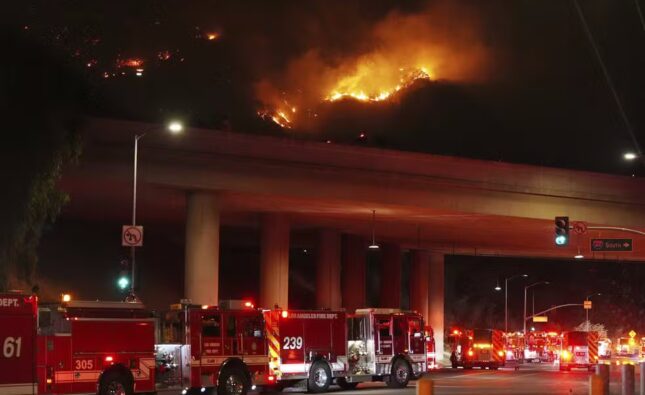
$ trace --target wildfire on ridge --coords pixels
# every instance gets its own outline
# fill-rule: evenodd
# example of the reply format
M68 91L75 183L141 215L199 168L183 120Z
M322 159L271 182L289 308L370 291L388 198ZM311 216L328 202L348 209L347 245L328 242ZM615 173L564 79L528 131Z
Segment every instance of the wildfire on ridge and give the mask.
M341 79L325 99L332 102L344 99L349 98L364 102L377 102L384 101L390 98L398 92L408 87L418 80L430 80L431 76L429 70L425 67L408 69L404 68L398 68L398 81L389 82L387 78L383 80L374 75L369 68L361 68L354 74Z
M283 128L289 129L292 127L293 117L297 111L296 107L291 106L286 109L277 109L273 110L265 109L258 112L258 116L263 119L271 121Z

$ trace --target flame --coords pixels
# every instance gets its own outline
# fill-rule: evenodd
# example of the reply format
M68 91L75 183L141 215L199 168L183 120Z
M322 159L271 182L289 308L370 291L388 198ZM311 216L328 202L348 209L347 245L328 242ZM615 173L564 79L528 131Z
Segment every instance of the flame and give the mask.
M293 106L289 106L285 108L275 109L265 109L258 112L258 116L263 119L271 121L283 128L289 129L292 127L293 117L296 112L297 112L297 108Z
M117 63L117 67L122 67L137 68L142 67L144 63L143 59L137 58L127 58L129 59L118 60Z
M349 98L365 102L378 102L388 100L396 93L408 87L418 80L431 80L431 76L428 68L422 67L410 69L402 68L398 68L398 81L384 80L375 77L375 73L372 66L364 66L359 68L355 73L341 79L331 92L324 100L331 102Z

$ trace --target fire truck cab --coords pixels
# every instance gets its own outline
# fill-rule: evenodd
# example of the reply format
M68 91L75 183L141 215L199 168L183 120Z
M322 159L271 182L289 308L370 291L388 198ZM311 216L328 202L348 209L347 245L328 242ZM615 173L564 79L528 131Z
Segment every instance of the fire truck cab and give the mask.
M57 394L74 393L124 394L155 392L154 319L141 303L85 301L70 301L65 303L38 307L38 317L37 362L36 367L38 378L38 392L42 394L53 393Z
M243 302L224 302L219 306L194 305L185 300L181 303L172 305L170 311L166 312L160 323L160 341L156 344L157 364L160 375L159 379L161 387L181 389L185 393L200 393L215 390L220 394L244 394L255 384L267 384L271 381L275 381L276 377L269 374L266 339L262 312Z
M336 382L344 389L354 388L359 382L370 381L384 381L391 388L401 388L406 387L410 379L418 377L427 370L427 358L426 341L422 316L414 312L406 312L396 309L368 308L370 309L359 309L347 319L348 336L347 343L347 359L348 369L345 377L339 377Z
M502 331L490 329L482 329L464 330L454 329L449 336L449 341L452 349L450 359L452 368L457 368L461 366L465 369L471 369L474 367L487 368L495 370L504 365L506 357L506 353L504 347L504 340Z

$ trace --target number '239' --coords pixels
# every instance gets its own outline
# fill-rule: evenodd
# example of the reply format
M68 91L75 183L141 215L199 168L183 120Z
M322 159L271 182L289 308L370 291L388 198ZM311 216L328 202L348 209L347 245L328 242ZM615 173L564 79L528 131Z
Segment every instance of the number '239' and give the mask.
M303 338L301 337L285 337L283 340L284 343L282 349L301 349L303 345Z

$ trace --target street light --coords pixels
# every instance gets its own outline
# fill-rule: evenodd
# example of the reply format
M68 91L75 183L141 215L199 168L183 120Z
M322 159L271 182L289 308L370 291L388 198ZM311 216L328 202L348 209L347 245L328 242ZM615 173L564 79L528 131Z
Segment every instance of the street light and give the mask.
M510 277L505 278L505 288L504 286L505 294L505 332L508 332L508 282L514 279L519 277L526 278L528 277L528 274L518 274ZM493 288L497 291L501 291L501 288L498 281L496 288Z
M589 314L589 310L591 309L585 309L586 313L586 330L588 333L590 329ZM602 293L595 293L590 295L589 295L584 299L587 301L589 301L591 297L596 296L602 296Z
M153 127L140 134L135 134L134 139L133 175L133 187L132 210L132 221L131 226L136 226L137 189L138 157L138 148L139 140L143 138L147 133L157 129L157 127ZM131 280L129 281L130 289L130 297L133 297L136 301L136 297L134 292L135 288L135 255L136 247L132 246L131 249ZM174 135L179 134L183 129L183 124L180 122L175 120L168 123L167 128L170 133ZM120 278L118 285L123 288L126 288L128 284Z
M628 152L623 155L624 159L630 161L634 160L639 157L638 156L636 153L630 152Z
M547 285L551 283L547 281L541 281L529 285L524 287L524 309L523 322L524 320L523 327L523 331L525 335L526 333L526 324L527 318L526 314L527 314L526 310L527 306L527 290L532 287L543 284Z

